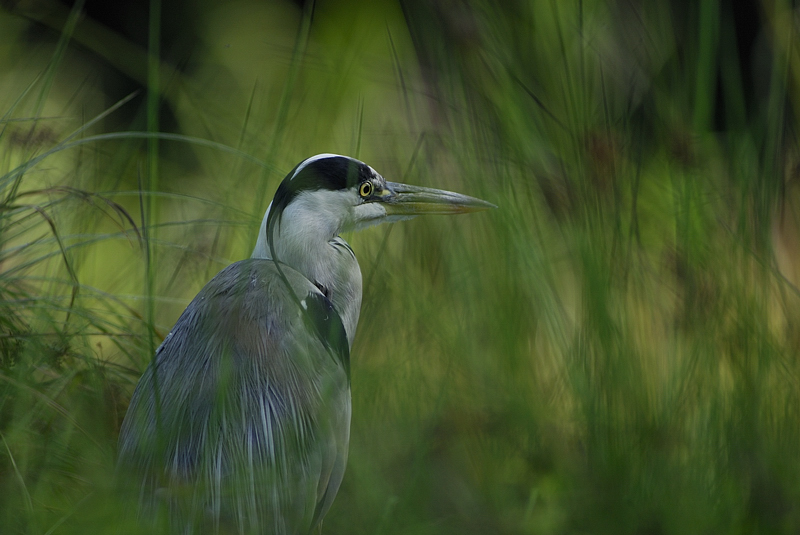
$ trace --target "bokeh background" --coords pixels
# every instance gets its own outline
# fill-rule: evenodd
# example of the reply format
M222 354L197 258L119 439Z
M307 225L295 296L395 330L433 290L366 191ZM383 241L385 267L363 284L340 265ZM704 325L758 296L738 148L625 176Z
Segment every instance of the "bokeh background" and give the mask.
M348 472L323 528L327 534L726 534L800 533L800 265L798 111L800 107L800 11L788 0L702 0L429 0L149 0L6 0L0 3L0 533L136 533L137 527L121 520L132 505L117 495L114 479L116 439L132 389L158 345L193 295L221 268L250 254L263 213L280 179L299 161L319 152L358 156L390 179L458 191L496 203L498 210L461 217L430 217L345 236L359 256L365 283L364 302L352 356L353 424Z

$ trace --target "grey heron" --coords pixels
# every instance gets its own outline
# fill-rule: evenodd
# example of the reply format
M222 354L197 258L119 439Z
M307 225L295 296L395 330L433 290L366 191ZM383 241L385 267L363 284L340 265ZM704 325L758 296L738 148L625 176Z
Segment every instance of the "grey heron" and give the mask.
M318 530L342 482L347 457L351 414L350 355L362 299L362 277L355 254L339 233L425 214L456 214L493 208L489 202L452 192L390 182L365 163L349 157L323 153L300 162L282 181L263 219L251 258L233 263L214 277L187 306L136 386L120 432L118 467L136 486L141 514L165 519L171 533L223 532L281 535L305 534Z

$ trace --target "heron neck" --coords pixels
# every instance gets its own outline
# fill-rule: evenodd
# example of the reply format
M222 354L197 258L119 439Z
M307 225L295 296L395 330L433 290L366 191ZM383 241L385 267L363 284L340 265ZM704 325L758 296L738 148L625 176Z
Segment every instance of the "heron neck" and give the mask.
M337 229L327 228L317 219L309 219L308 224L299 224L295 221L282 220L276 229L272 229L272 250L263 237L267 236L265 216L259 239L251 258L273 259L272 251L276 259L299 272L322 291L331 301L341 318L348 336L348 341L352 345L359 316L362 294L362 278L360 268L354 253L348 244L335 233Z
M343 239L336 237L329 241L312 244L306 243L303 252L298 253L298 247L282 247L283 242L276 239L275 249L276 257L298 271L314 284L328 297L339 314L345 327L351 346L354 337L359 315L362 293L362 278L359 264L352 250Z

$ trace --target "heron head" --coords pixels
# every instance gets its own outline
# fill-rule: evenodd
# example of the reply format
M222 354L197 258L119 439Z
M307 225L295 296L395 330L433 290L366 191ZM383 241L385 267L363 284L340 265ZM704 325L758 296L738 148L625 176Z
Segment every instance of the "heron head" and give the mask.
M350 157L332 154L321 154L306 159L295 167L281 183L264 217L253 257L271 257L270 250L278 236L298 241L319 238L328 241L344 231L357 230L376 224L403 220L426 214L456 214L484 210L495 207L491 203L454 192L390 182L365 163Z

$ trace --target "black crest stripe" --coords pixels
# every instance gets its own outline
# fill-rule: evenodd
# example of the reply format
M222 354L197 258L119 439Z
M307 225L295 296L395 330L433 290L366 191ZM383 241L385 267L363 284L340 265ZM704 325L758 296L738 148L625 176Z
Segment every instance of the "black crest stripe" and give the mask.
M279 186L275 194L267 221L268 239L270 230L292 200L305 191L315 191L323 189L334 191L351 188L372 177L372 172L366 164L344 156L331 156L313 161L307 165L299 164L287 175Z

